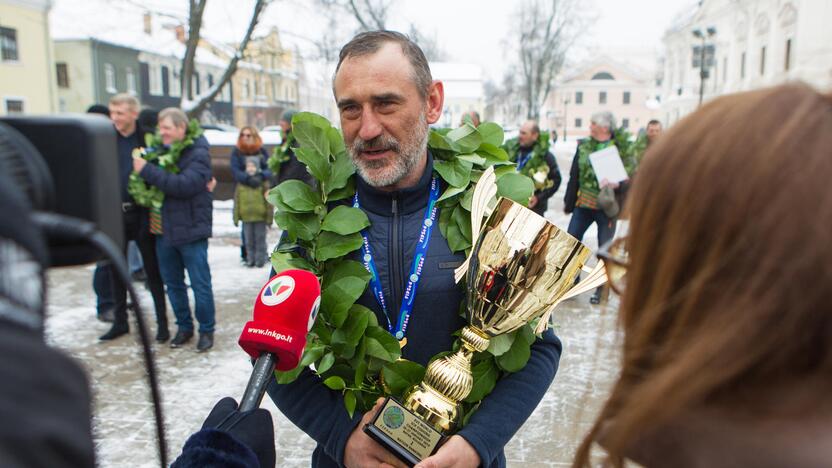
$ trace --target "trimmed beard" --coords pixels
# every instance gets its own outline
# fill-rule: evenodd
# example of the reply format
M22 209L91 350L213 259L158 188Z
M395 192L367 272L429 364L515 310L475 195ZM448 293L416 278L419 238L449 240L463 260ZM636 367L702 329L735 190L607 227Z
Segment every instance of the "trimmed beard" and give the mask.
M350 157L360 177L371 186L378 188L391 186L396 184L409 174L417 165L427 148L429 133L425 114L421 113L413 131L405 141L401 142L389 135L384 133L368 141L363 140L357 137L349 148ZM396 156L390 159L371 161L362 160L359 155L368 148L376 150L391 150Z

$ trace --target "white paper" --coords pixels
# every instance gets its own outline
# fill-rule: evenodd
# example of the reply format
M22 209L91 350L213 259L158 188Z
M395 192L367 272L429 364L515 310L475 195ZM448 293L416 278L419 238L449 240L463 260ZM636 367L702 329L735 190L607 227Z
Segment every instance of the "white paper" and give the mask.
M616 146L612 145L608 147L590 154L589 158L599 184L605 179L611 182L620 182L629 178L625 169Z

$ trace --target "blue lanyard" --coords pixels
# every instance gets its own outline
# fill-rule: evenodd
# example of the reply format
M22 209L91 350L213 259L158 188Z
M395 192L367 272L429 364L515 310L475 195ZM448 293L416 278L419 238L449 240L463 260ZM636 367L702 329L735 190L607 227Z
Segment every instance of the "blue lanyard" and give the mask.
M400 340L404 338L411 313L429 243L432 227L435 223L438 212L438 207L436 203L439 197L439 185L435 176L432 180L428 205L425 211L424 219L413 259L410 274L404 292L395 328L391 322L384 296L383 290L374 260L366 230L360 231L363 239L362 255L365 268L371 273L370 286L374 295L383 311L388 323L388 330L396 339ZM358 193L356 192L353 203L353 207L360 208L359 204Z
M518 158L516 167L516 171L518 172L522 170L525 165L530 159L533 151L529 151L525 156L520 155Z

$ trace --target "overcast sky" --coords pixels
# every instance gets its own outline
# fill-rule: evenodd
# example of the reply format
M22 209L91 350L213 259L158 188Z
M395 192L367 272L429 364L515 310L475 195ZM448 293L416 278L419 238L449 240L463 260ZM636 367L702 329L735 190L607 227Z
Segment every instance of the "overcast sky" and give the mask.
M486 78L499 79L517 54L509 46L509 37L515 34L522 25L514 24L514 13L521 1L493 0L394 0L388 16L388 26L406 32L410 23L415 23L423 34L436 37L451 61L474 63L483 67ZM580 0L581 6L595 19L576 45L573 61L599 50L616 55L624 51L640 51L654 56L661 48L661 37L677 13L697 2L693 0ZM277 25L286 42L308 47L328 27L321 19L316 0L275 0L268 8L261 22L262 27ZM253 0L208 0L203 33L219 40L233 42L241 39L249 18ZM187 1L180 0L110 0L112 8L147 8L187 16ZM54 14L61 14L62 9L72 8L85 0L55 0ZM90 22L96 21L95 15L91 15Z

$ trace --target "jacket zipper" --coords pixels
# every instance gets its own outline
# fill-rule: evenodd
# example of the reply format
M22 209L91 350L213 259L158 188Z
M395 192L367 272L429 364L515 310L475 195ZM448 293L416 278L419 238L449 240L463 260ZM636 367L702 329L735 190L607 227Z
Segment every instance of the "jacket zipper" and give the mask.
M401 302L402 288L402 254L399 224L400 222L397 197L392 198L392 240L391 245L392 253L391 257L392 261L391 276L391 283L392 300L389 305L390 321L394 326L398 319L398 315Z

